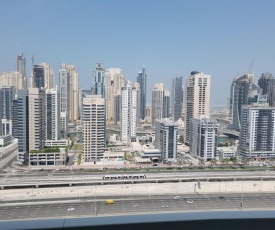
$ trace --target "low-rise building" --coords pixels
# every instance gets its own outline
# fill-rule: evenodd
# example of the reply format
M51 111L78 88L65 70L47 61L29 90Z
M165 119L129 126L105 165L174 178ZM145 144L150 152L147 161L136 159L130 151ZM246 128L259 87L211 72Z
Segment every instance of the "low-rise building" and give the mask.
M29 166L49 166L60 165L64 165L67 163L68 153L67 155L67 150L64 148L57 148L56 151L50 152L46 152L49 150L45 149L37 151L31 151L29 154Z
M216 155L219 155L219 159L229 159L233 157L236 157L236 153L237 151L236 147L219 147L217 148L218 152L217 150L218 154Z

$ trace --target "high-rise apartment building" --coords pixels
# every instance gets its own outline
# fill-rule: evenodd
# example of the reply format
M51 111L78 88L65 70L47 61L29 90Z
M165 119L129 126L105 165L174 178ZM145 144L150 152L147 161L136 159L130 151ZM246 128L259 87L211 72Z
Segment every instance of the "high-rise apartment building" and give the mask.
M272 74L267 72L262 74L258 81L258 85L261 89L262 92L260 93L263 95L267 95L269 105L271 106L275 106L275 80Z
M120 123L121 129L121 141L125 143L130 143L131 141L131 137L135 137L136 135L137 119L137 101L138 89L133 86L132 86L130 81L127 81L126 86L122 87L121 94L121 107L122 105L121 114L121 125Z
M249 92L251 89L254 82L254 76L251 74L247 74L242 76L237 76L237 77L233 79L233 81L231 85L230 100L230 115L232 119L232 124L228 127L237 131L240 131L240 123L241 111L241 107L248 104L248 96Z
M92 89L90 88L81 88L79 91L79 112L80 120L82 120L82 106L83 98L87 96L88 95L92 95Z
M46 121L45 116L45 90L40 88L29 88L28 91L28 96L29 124L29 150L39 150L43 148L44 148L45 140Z
M102 63L96 63L96 67L94 71L94 86L93 90L95 95L101 95L104 99L105 97L105 71Z
M191 142L191 134L192 122L192 118L198 118L202 115L206 116L204 117L209 117L210 113L210 82L211 76L195 71L193 71L186 81L185 94L185 129L185 133L184 137L185 143L190 144Z
M68 125L68 121L70 102L71 98L70 97L70 77L68 69L67 69L65 64L62 64L62 65L59 70L59 96L60 104L59 102L60 110L60 126L59 128L61 137L64 138L68 137L67 136Z
M143 67L142 71L140 71L137 78L137 82L139 83L140 87L141 94L140 105L140 119L144 120L146 115L145 113L146 111L146 99L147 93L146 95L147 83L147 74L145 72L145 67Z
M212 159L216 157L217 147L217 145L218 125L216 120L211 118L206 118L202 117L200 118L193 118L192 120L191 139L190 148L190 152L191 154L203 159L206 161Z
M17 56L16 63L16 71L22 74L22 76L24 80L24 85L23 89L27 89L27 85L26 72L26 62L23 52L22 54Z
M262 90L261 94L264 95L268 94L269 92L269 88L270 88L269 86L272 80L273 82L274 80L274 76L273 78L272 74L267 72L268 73L263 73L259 79L258 81L258 85L261 89Z
M79 120L79 91L78 78L78 74L74 66L75 65L68 65L63 63L60 68L59 71L59 92L60 120L60 129L61 135L62 137L66 137L67 131L67 127L63 126L67 124L68 124L68 120L72 121L75 120Z
M167 118L169 117L170 103L170 97L169 92L168 90L164 88L164 84L162 83L156 83L158 84L154 84L152 92L152 124L154 125L156 120L160 120L163 118Z
M13 122L12 129L13 137L17 138L18 140L18 155L17 160L23 162L25 162L27 154L29 150L29 109L28 90L24 89L25 90L19 90L17 91L17 95L13 102L12 114L12 118ZM31 112L34 113L34 110Z
M171 105L171 116L173 117L174 121L176 121L181 118L182 118L183 110L183 78L182 76L178 76L172 79L172 86Z
M60 136L60 132L59 130L60 122L59 124L60 119L59 100L59 95L57 85L56 88L50 89L46 89L45 94L45 104L46 108L45 110L46 128L45 132L46 136L46 140L58 140Z
M121 94L121 89L120 92L119 90L115 96L115 107L114 111L115 115L114 119L115 117L114 124L118 127L120 127L121 117L122 104L121 106L122 99Z
M246 105L242 106L241 121L241 125L239 147L239 154L244 157L251 158L259 158L263 159L275 157L275 107L269 107L267 100L263 101L259 103L254 103L250 105Z
M13 86L3 86L1 87L0 88L0 92L2 99L0 103L0 105L2 113L2 119L5 119L10 120L12 116L12 110L13 100L15 99L16 91L15 87Z
M105 89L106 109L106 114L107 124L114 124L115 118L115 97L117 94L125 84L125 77L122 73L122 70L118 68L109 68L105 73L105 79L104 81L105 85Z
M177 123L176 123L171 120L167 118L165 118L160 120L156 120L155 125L155 147L161 151L162 155L162 159L166 160L171 159L176 159L177 149L177 145L178 127Z
M30 83L32 85L29 87L34 88L49 88L47 89L54 88L55 83L53 70L48 63L42 63L38 65L34 65L32 71Z
M67 65L68 70L69 68L70 78L70 98L71 96L70 102L69 117L70 121L74 121L79 120L79 110L78 112L79 106L79 76L74 65Z
M18 72L11 72L9 73L5 72L1 74L0 75L0 87L5 86L13 86L17 89L26 89L26 80L22 73Z
M83 158L85 162L93 161L97 161L103 158L103 154L105 150L106 142L106 130L105 107L105 99L100 95L87 95L83 100L83 112L82 110L83 118Z

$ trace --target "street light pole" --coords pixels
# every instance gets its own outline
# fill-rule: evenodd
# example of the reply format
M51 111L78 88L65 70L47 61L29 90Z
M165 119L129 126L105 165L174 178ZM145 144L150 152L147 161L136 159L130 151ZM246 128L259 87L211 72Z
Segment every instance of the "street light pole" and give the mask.
M97 216L97 208L96 203L97 205L96 200L96 185L95 187L95 216Z
M244 204L243 203L243 180L242 183L242 195L241 208L242 209Z

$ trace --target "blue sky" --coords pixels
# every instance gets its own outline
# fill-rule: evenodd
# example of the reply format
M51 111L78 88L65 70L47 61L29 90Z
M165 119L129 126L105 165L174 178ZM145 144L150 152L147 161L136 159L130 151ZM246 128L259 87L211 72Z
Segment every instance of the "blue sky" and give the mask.
M105 68L116 67L121 68L127 79L134 81L143 64L145 64L148 77L148 101L151 101L151 90L154 83L163 82L170 91L172 78L177 75L182 75L185 79L193 69L212 75L211 90L211 104L226 104L232 79L238 74L246 74L253 59L254 63L252 68L257 80L262 72L270 72L275 74L275 0L192 0L187 1L181 0L160 1L152 0L103 0L93 1L53 0L41 1L1 0L0 7L0 72L15 70L15 59L18 53L24 52L27 59L27 74L31 73L31 58L34 53L36 63L47 62L54 68L56 81L58 77L58 69L62 62L75 65L79 73L81 87L89 87L93 86L92 77L92 72L97 61L103 63Z

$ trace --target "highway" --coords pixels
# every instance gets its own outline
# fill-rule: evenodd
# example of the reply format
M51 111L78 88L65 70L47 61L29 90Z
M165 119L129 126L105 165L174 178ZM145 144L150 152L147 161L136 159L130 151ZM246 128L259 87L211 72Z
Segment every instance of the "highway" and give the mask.
M138 179L112 179L104 180L103 177L107 173L97 174L64 174L60 175L58 174L38 175L25 176L21 175L12 175L6 174L0 176L0 182L1 190L8 187L12 188L21 187L44 186L53 187L57 187L61 185L66 186L78 185L107 184L131 183L162 182L170 182L200 180L200 181L213 180L211 181L220 180L251 180L255 179L260 180L275 180L275 171L267 171L211 171L189 172L179 172L175 171L170 172L150 173L145 173L146 178ZM138 173L121 172L121 175L126 174L136 174Z
M114 204L105 204L105 199L100 198L95 201L94 197L86 198L85 199L71 200L39 202L11 203L0 203L0 221L11 220L42 219L45 218L58 218L106 216L126 215L137 214L183 212L214 211L221 210L228 211L257 210L275 210L275 194L245 194L243 198L241 194L223 194L224 198L219 200L219 195L180 195L179 199L176 201L172 195L161 196L133 197L120 197L114 198ZM188 200L192 200L194 203L187 203ZM243 206L241 209L241 203L243 199Z

